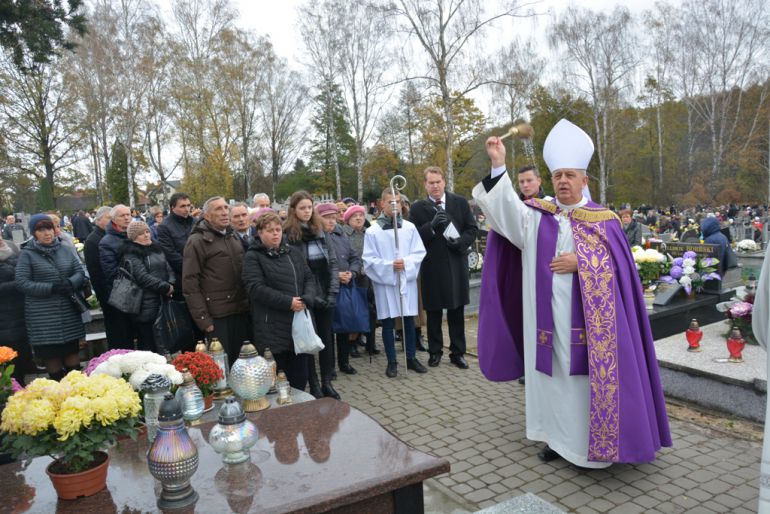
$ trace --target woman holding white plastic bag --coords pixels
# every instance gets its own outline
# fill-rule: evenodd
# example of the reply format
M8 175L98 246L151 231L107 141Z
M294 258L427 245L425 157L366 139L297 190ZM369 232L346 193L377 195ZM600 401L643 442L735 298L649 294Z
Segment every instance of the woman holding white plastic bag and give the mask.
M292 324L296 312L303 312L305 308L312 308L315 297L315 279L304 257L289 246L284 239L280 217L275 212L267 212L256 220L257 239L252 242L243 260L242 278L250 300L254 337L259 353L263 354L266 347L270 348L279 369L283 370L293 388L304 390L307 384L310 354L295 354L292 333Z

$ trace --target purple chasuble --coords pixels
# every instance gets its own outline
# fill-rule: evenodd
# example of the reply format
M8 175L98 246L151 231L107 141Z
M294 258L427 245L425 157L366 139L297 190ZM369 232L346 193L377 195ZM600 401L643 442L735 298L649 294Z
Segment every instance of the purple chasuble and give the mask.
M645 462L654 460L656 450L672 444L652 335L639 281L634 262L619 221L610 211L592 202L569 213L578 263L578 280L573 280L573 295L570 375L578 374L587 366L590 396L588 460L604 462ZM511 258L513 245L497 236L491 246L488 242L481 288L478 340L480 366L486 377L496 381L510 380L521 376L523 368L523 337L521 327L511 326L522 321L521 294L504 294L516 285L521 290L521 262ZM541 223L559 211L555 203L535 199L525 204L542 212ZM585 323L585 345L579 340L580 327L575 326L576 300L581 300ZM537 351L536 360L546 359L551 353ZM538 231L538 256L542 253ZM538 363L537 369L542 372L546 365Z

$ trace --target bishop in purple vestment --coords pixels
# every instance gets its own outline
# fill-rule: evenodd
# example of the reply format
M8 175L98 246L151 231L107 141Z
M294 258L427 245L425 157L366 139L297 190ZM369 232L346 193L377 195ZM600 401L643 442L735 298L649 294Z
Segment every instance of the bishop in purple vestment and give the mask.
M497 137L487 140L487 150L492 162L492 173L474 188L473 194L496 234L489 242L483 275L478 342L480 366L487 378L496 381L513 380L526 372L527 380L525 392L527 438L546 443L548 449L580 467L601 468L616 462L643 462L653 460L660 447L672 445L652 336L636 269L618 218L610 211L590 201L583 193L588 181L585 171L594 149L588 134L564 119L555 126L544 144L544 157L552 174L556 199L519 200L504 167L505 149ZM522 252L519 262L509 246L501 238L505 238ZM505 293L522 290L522 296Z

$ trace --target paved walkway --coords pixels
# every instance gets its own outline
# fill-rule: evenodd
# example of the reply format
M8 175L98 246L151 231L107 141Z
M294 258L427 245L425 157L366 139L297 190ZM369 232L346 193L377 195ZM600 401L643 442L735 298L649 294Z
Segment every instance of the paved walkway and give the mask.
M740 439L684 420L670 419L674 446L661 451L656 462L637 465L614 465L605 470L583 471L560 459L544 464L536 456L542 445L525 439L523 386L516 383L491 383L482 376L475 358L468 358L471 370L460 370L449 364L446 355L440 366L423 375L405 371L401 363L397 379L388 379L384 374L386 359L383 353L372 358L350 359L360 374L353 376L340 375L335 385L345 401L370 415L404 441L424 451L451 461L451 473L434 479L434 485L471 512L529 492L568 512L589 513L608 512L626 514L648 512L673 513L756 513L761 442ZM469 331L475 332L475 320L469 320ZM418 352L418 357L426 364L427 354Z

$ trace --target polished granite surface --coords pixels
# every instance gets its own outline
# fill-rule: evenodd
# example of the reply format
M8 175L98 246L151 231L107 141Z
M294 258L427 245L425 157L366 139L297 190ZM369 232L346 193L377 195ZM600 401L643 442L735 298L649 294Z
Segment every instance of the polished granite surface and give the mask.
M226 466L206 441L213 422L187 428L199 451L200 465L191 483L201 497L193 507L169 512L305 512L315 512L340 507L377 496L449 471L449 463L416 450L401 442L368 416L344 403L328 398L268 410L247 415L259 429L259 441L251 450L251 462L233 466ZM73 501L58 500L45 470L51 458L35 458L26 469L19 462L0 467L0 510L10 506L12 512L39 512L118 513L155 512L160 486L149 473L146 460L148 444L143 436L136 441L124 441L111 450L107 488L94 496Z

